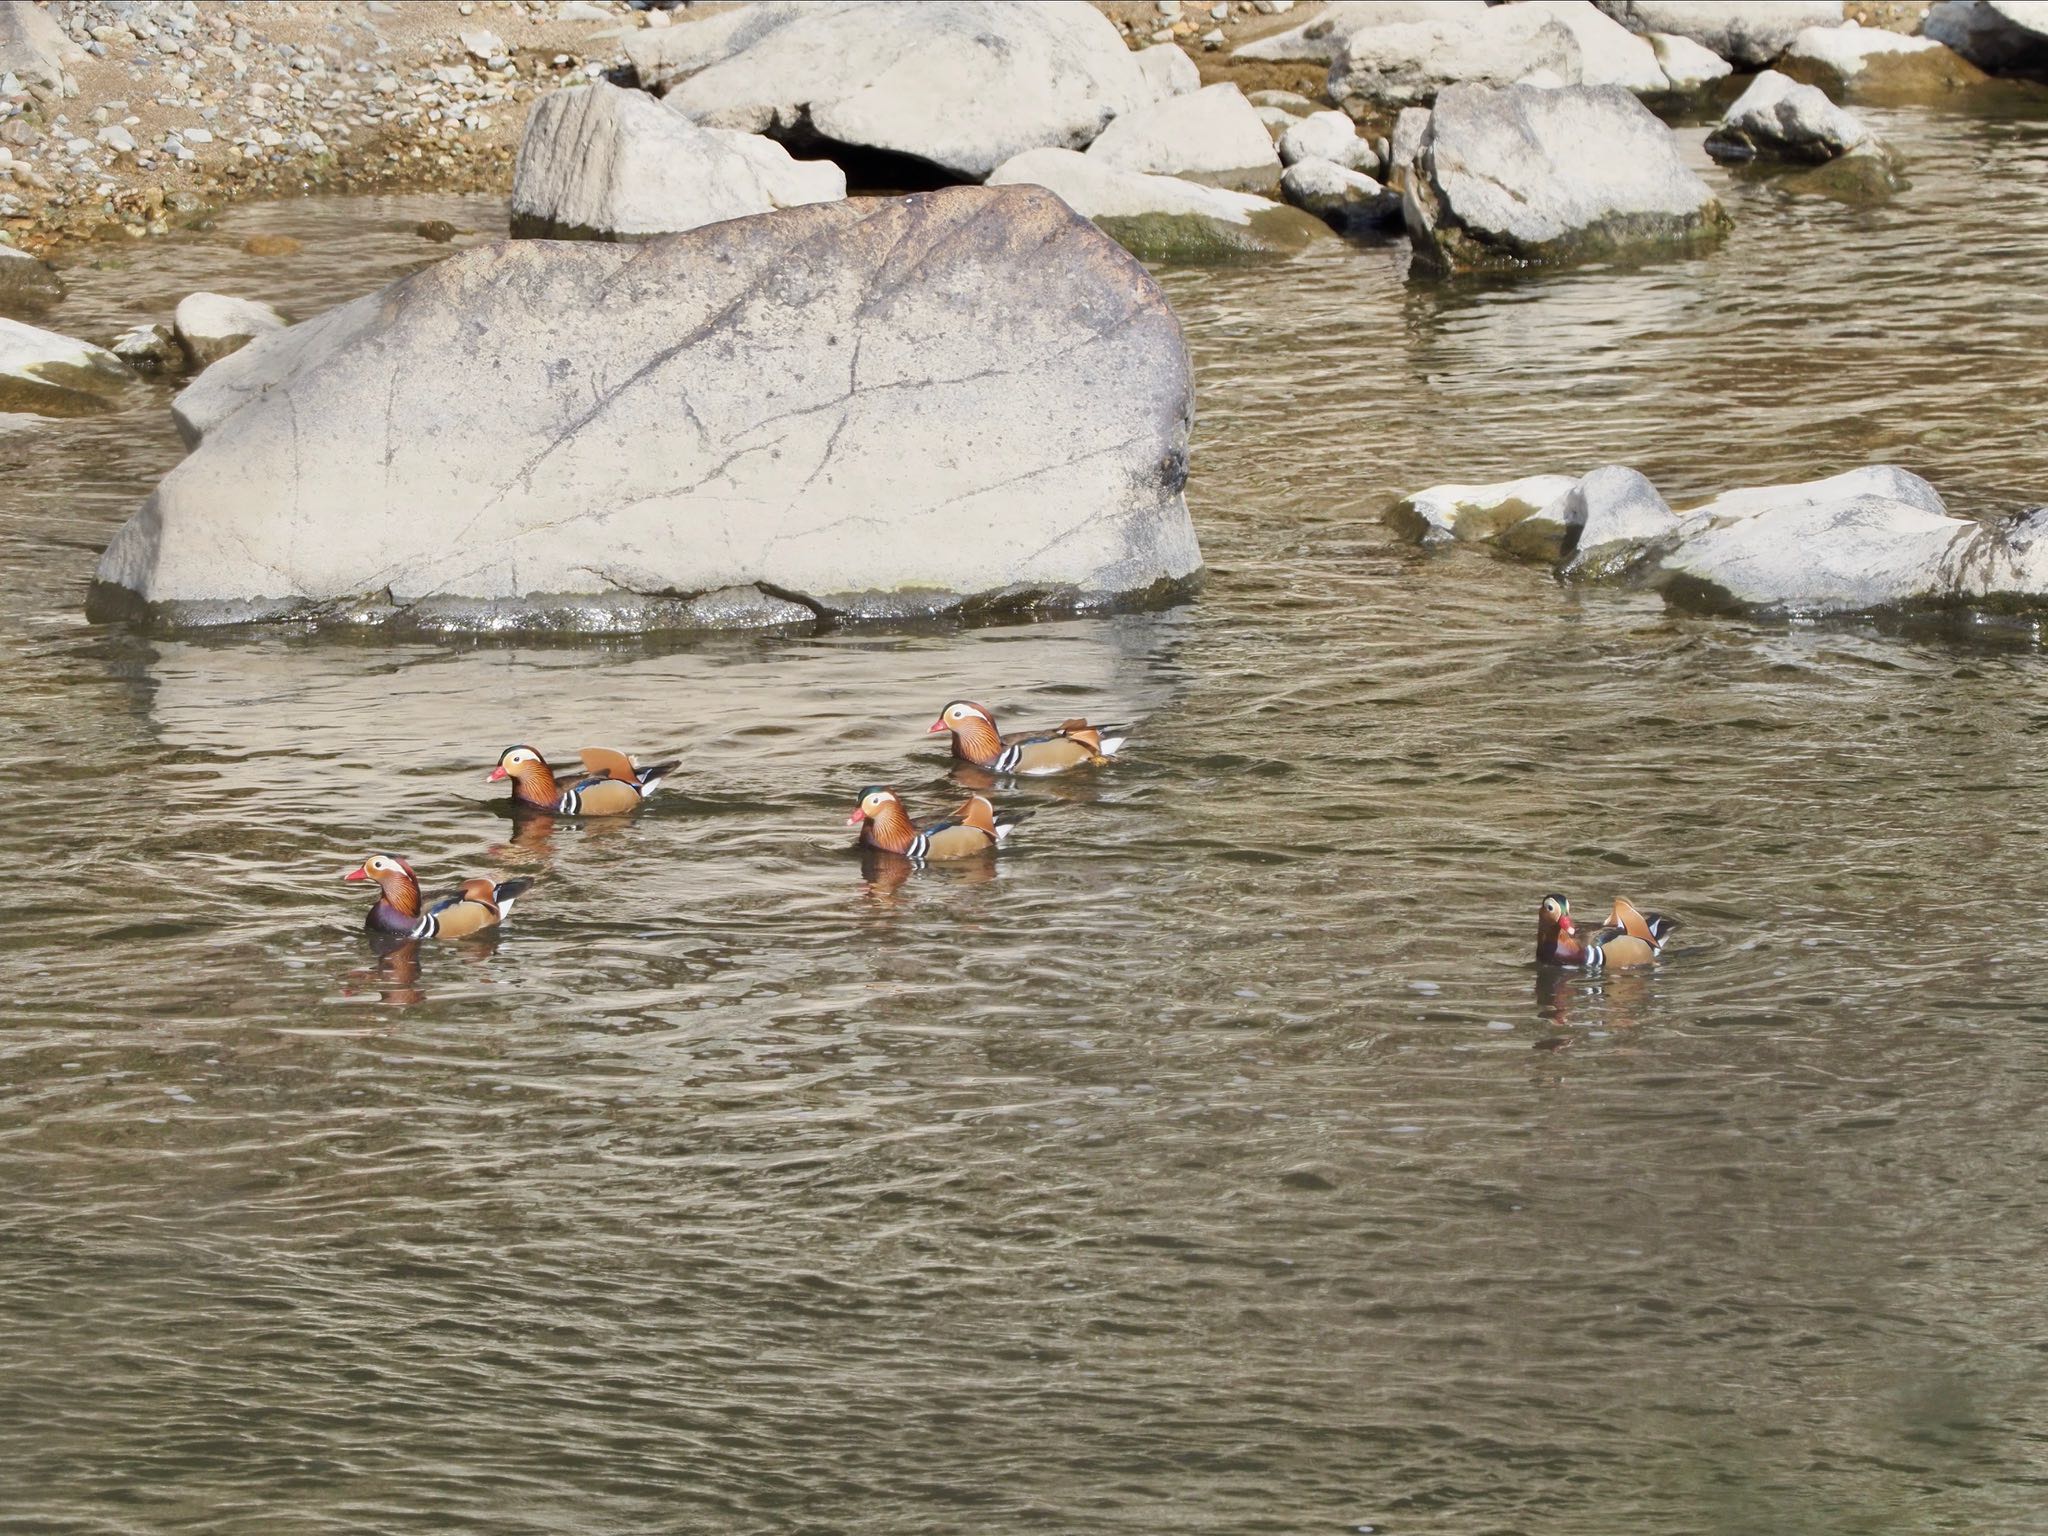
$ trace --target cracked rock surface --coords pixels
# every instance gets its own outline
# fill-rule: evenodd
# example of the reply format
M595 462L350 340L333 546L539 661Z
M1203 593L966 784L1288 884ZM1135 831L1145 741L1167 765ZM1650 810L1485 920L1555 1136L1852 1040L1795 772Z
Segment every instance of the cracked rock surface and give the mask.
M116 537L100 564L94 607L183 624L289 618L571 628L785 622L792 616L915 618L986 605L1072 608L1165 594L1198 575L1201 560L1182 494L1194 395L1179 324L1146 271L1043 188L1016 185L809 205L635 245L518 241L484 245L289 330L267 334L214 366L177 398L173 413L192 450Z

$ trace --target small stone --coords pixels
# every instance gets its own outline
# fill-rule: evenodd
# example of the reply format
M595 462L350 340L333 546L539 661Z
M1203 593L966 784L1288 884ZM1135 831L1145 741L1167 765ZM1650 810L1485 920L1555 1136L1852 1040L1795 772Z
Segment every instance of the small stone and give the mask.
M241 249L245 254L262 257L287 256L299 253L303 248L302 242L292 237L279 234L256 234L243 241Z
M156 373L178 366L182 361L182 352L172 331L160 323L145 323L135 327L114 340L108 350L137 372Z
M1213 28L1200 36L1200 40L1206 50L1212 51L1221 48L1225 40L1225 35L1220 28Z
M201 127L194 127L182 131L181 137L189 143L210 143L214 141L214 134L208 129Z
M453 224L445 220L435 219L423 221L416 225L414 231L419 237L435 243L449 243L456 237L458 231Z

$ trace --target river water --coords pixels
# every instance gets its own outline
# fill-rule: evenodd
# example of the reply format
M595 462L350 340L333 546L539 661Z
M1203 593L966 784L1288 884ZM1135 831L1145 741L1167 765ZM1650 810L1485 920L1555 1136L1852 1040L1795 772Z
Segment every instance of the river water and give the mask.
M1340 249L1284 267L1161 274L1190 335L1201 387L1191 499L1212 573L1200 601L1162 613L974 630L540 644L145 638L84 623L95 553L179 451L155 389L120 416L18 425L0 438L0 765L12 785L0 945L0 1530L31 1532L2024 1532L2048 1510L2048 1158L2047 669L2032 631L1934 635L1692 619L1639 594L1561 590L1540 570L1395 544L1378 515L1419 485L1629 462L1683 499L1889 459L1929 475L1959 511L1995 513L2048 497L2040 364L2048 338L2048 116L1872 115L1908 156L1914 185L1885 209L1791 200L1716 172L1738 227L1710 259L1447 288L1410 281L1400 247ZM441 253L409 232L425 216L496 228L486 199L282 203L74 269L56 327L101 337L203 285L314 312ZM1083 712L1133 727L1115 771L999 792L1034 816L996 866L874 878L847 850L846 810L877 779L936 809L960 793L922 728L959 694L1023 725ZM539 880L499 942L379 958L357 934L363 898L335 876L373 848L403 853L435 878L493 871ZM482 779L510 740L683 756L676 786L630 824L515 829ZM1656 973L1557 981L1531 965L1535 905L1554 888L1595 914L1619 891L1685 923ZM239 255L253 230L298 234L299 258Z

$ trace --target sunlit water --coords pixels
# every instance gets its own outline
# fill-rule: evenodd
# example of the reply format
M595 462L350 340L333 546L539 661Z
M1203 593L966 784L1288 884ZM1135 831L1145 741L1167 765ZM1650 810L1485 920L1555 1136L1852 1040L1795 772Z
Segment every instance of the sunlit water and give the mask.
M1911 160L1912 190L1869 212L1729 186L1737 232L1710 260L1451 289L1411 283L1398 246L1344 250L1282 268L1165 273L1202 381L1192 502L1212 574L1201 601L1166 613L1025 627L544 646L136 638L80 616L94 555L178 451L157 389L116 418L21 425L0 438L0 762L8 776L0 1088L0 1529L30 1531L2023 1532L2048 1508L2043 1098L2048 1096L2048 674L2030 635L1980 642L1679 618L1645 596L1561 590L1540 570L1399 547L1377 520L1398 493L1438 481L1634 463L1673 498L1896 460L1983 514L2048 498L2040 377L2048 329L2048 123L1876 115ZM118 250L119 270L77 270L57 327L102 336L204 285L313 312L443 253L408 232L430 214L491 229L490 204L414 198L242 209L213 234ZM934 810L961 793L923 726L963 693L1026 725L1083 712L1133 727L1115 771L999 791L1035 815L997 866L871 879L845 845L854 792L882 779ZM435 879L490 871L538 878L501 940L380 958L357 933L364 898L336 876L372 848L405 853ZM515 830L482 777L510 740L683 756L677 786L631 823ZM1593 913L1618 891L1683 918L1677 952L1654 974L1556 982L1531 966L1534 907L1553 888ZM306 239L292 260L238 254L256 228Z

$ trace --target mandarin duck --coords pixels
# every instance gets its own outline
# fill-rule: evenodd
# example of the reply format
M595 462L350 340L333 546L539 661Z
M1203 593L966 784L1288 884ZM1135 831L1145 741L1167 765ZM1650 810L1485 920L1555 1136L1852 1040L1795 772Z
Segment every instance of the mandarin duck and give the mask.
M564 789L542 755L531 746L507 747L486 781L511 780L513 809L566 815L607 816L630 812L646 800L678 765L677 760L638 769L624 753L602 748L587 748L578 753L586 773Z
M533 885L529 878L499 883L473 877L423 911L419 882L409 863L395 855L373 854L358 867L342 872L344 881L374 881L380 887L380 898L366 914L365 929L376 934L415 939L466 937L497 926L510 911L515 899Z
M1570 914L1567 898L1553 894L1544 896L1539 911L1537 954L1538 964L1587 969L1621 968L1649 964L1658 958L1670 933L1678 927L1677 921L1659 913L1643 913L1627 900L1616 897L1606 923L1590 935L1582 935Z
M848 825L861 824L860 846L919 860L948 860L972 857L993 851L1006 840L1022 816L1007 813L999 817L988 798L972 794L952 815L932 821L920 828L913 824L900 797L893 789L877 786L863 790L860 801L848 818Z
M926 733L951 732L954 758L1001 774L1046 775L1112 760L1127 738L1103 735L1103 728L1091 726L1083 719L1070 719L1052 731L1003 737L988 710L982 705L962 700L948 703Z

